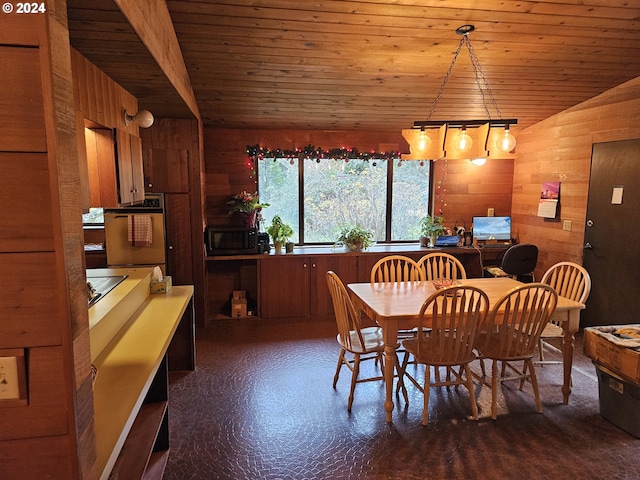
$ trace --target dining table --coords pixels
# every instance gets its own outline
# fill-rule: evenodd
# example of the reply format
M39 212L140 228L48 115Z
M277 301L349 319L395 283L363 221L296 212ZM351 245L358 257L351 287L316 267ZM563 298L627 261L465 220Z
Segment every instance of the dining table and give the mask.
M433 281L409 282L353 283L347 285L348 290L357 311L361 311L381 327L385 344L384 356L385 400L386 420L391 423L394 406L393 399L393 388L394 368L396 359L395 348L398 343L398 329L413 329L417 324L420 310L425 300L436 291ZM583 303L559 296L556 308L550 320L560 325L564 333L561 346L563 361L563 380L562 391L564 404L568 404L571 388L571 375L575 338L574 334L579 330L580 318L580 311L586 307ZM501 297L514 288L524 284L507 276L500 278L472 278L459 280L460 284L478 287L486 293L489 299L489 308L496 304ZM425 316L425 326L429 325L428 312Z

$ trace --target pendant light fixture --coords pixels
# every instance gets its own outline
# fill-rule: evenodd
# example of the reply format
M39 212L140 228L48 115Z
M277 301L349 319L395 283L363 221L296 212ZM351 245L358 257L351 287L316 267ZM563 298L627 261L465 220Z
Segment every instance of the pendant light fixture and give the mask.
M415 121L412 129L408 129L401 131L410 146L410 154L402 154L402 160L423 159L470 159L475 165L484 164L487 158L512 158L517 139L510 133L510 126L517 124L517 119L503 119L469 39L469 34L476 29L473 25L463 25L455 30L462 37L450 65L432 105L427 119L423 121ZM487 118L478 120L445 120L439 121L431 120L463 45L468 51L477 86L478 86ZM498 118L493 118L487 100L488 98Z

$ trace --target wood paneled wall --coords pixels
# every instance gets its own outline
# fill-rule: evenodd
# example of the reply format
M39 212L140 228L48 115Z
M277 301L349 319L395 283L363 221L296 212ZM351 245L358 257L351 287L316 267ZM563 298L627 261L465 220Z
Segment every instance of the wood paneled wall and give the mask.
M445 226L453 227L457 220L463 220L467 230L471 229L473 216L486 216L489 208L494 208L494 216L508 216L511 212L511 195L513 176L513 160L488 160L484 166L477 166L466 160L435 161L434 205L436 214L444 216Z
M115 168L115 156L113 164L113 171L109 174L114 178L108 178L104 174L97 184L89 166L87 148L87 138L85 134L85 128L87 121L94 127L116 128L121 131L125 131L135 136L139 136L139 127L135 121L125 126L124 117L125 110L132 115L138 112L138 103L136 98L114 81L76 50L71 48L71 60L73 80L73 90L75 106L76 138L78 154L78 161L81 179L80 185L81 205L85 213L92 206L117 206ZM94 199L97 194L105 196L96 203ZM105 169L109 166L104 164Z
M81 113L83 117L104 127L123 129L135 136L139 136L139 127L135 121L126 126L124 120L124 110L133 116L138 110L138 101L134 96L114 81L76 50L71 48L71 62L74 82L73 89L76 108Z
M0 39L3 62L2 84L3 100L19 107L10 108L12 125L0 129L0 246L0 348L24 348L27 364L28 405L8 406L0 401L0 479L42 478L93 478L93 402L91 382L87 304L83 262L81 212L78 188L80 178L76 140L73 93L65 2L47 1L47 15L4 15Z
M227 216L228 210L226 204L228 197L243 190L256 191L255 178L250 178L252 170L247 164L246 146L258 144L263 147L289 149L311 145L328 149L338 147L353 147L363 151L394 151L408 152L408 146L399 132L289 131L242 130L216 129L205 129L206 211L207 224L228 225L234 218ZM484 166L478 167L465 160L435 162L435 201L436 213L441 208L447 226L453 227L457 219L464 219L469 228L473 216L486 215L488 207L495 208L495 215L509 215L511 210L511 196L513 169L513 160L488 161Z
M517 159L514 166L513 199L512 211L514 219L514 227L519 233L521 242L536 243L539 247L540 253L536 275L538 279L549 266L559 261L573 261L582 264L584 236L592 147L593 143L640 138L640 81L639 77L541 122L521 132L517 140ZM561 185L559 214L557 220L546 220L536 216L542 181L560 181ZM563 219L572 220L571 232L561 230Z

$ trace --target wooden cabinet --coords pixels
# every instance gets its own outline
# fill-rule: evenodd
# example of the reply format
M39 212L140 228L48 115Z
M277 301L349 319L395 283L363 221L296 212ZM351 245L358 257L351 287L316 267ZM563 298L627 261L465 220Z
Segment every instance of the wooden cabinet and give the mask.
M189 193L189 188L188 169L189 149L144 148L143 158L145 177L145 188L149 191L153 192L176 193Z
M218 305L218 300L212 300L211 296L206 294L207 283L205 276L203 230L203 181L201 177L204 173L200 156L200 134L198 122L194 119L156 118L152 127L138 130L142 141L145 191L165 194L167 241L168 248L167 267L176 281L183 284L194 284L196 288L196 313L199 323L204 324L204 313L207 309L206 302ZM258 284L254 268L253 285ZM218 308L217 313L224 309ZM224 294L230 294L231 290Z
M177 285L194 284L193 265L193 255L190 216L190 200L188 194L165 194L165 216L167 261L167 274L172 276L173 283Z
M284 256L269 258L260 262L259 301L259 315L264 318L271 318L282 317L287 318L308 316L310 311L309 302L310 292L311 258L302 256Z
M331 270L335 271L346 284L357 280L356 257L327 255L317 256L286 256L280 257L270 257L262 260L260 265L259 304L259 315L264 318L284 318L318 316L330 316L334 312L326 281L326 271Z
M145 194L142 153L142 143L140 138L130 134L124 130L116 129L116 148L118 183L118 197L120 205L130 205L143 202Z
M115 144L113 130L105 128L91 128L83 125L84 137L84 152L86 159L91 207L114 208L118 206L117 188Z
M338 256L322 256L312 257L311 300L311 316L329 316L333 315L333 306L326 279L326 272L330 270L334 271L340 278L344 284L358 282L356 257L344 256L336 255Z
M337 253L331 250L314 247L298 247L291 254L249 255L233 257L208 257L206 262L207 268L207 289L206 322L219 317L228 318L228 301L233 290L246 290L249 298L258 300L257 315L265 319L282 318L329 317L333 315L333 307L326 281L326 271L331 270L336 272L345 285L358 282L369 282L371 269L378 260L388 255L397 254L405 255L417 261L423 256L434 251L416 246L401 247L391 246L376 246L375 250L358 253ZM504 249L496 248L486 249L443 249L458 258L465 268L468 278L482 277L482 262L490 262L503 254Z

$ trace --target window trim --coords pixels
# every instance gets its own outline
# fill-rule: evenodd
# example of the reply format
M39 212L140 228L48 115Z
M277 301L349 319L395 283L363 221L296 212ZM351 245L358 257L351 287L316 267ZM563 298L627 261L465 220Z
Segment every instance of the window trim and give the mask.
M385 232L385 239L376 243L380 244L405 244L413 240L391 240L392 233L393 211L392 201L393 197L393 175L396 164L402 162L401 158L379 159L359 158L349 158L349 161L358 160L365 161L386 162L387 173L386 184L386 196L387 200L385 210L386 219ZM297 158L298 176L298 241L297 245L304 246L326 246L331 245L335 242L306 242L304 236L304 200L305 196L304 187L304 161L316 161L316 158L306 157L304 158ZM434 204L434 180L435 162L432 160L423 160L428 163L429 173L428 198L427 211L433 216ZM260 171L259 162L256 163L257 186L259 186ZM335 158L323 158L320 160L326 160L345 161L345 159L339 157ZM286 159L291 160L291 158L283 156L277 156L272 159ZM270 159L264 158L263 161L267 161ZM412 161L417 160L405 160L405 162Z

